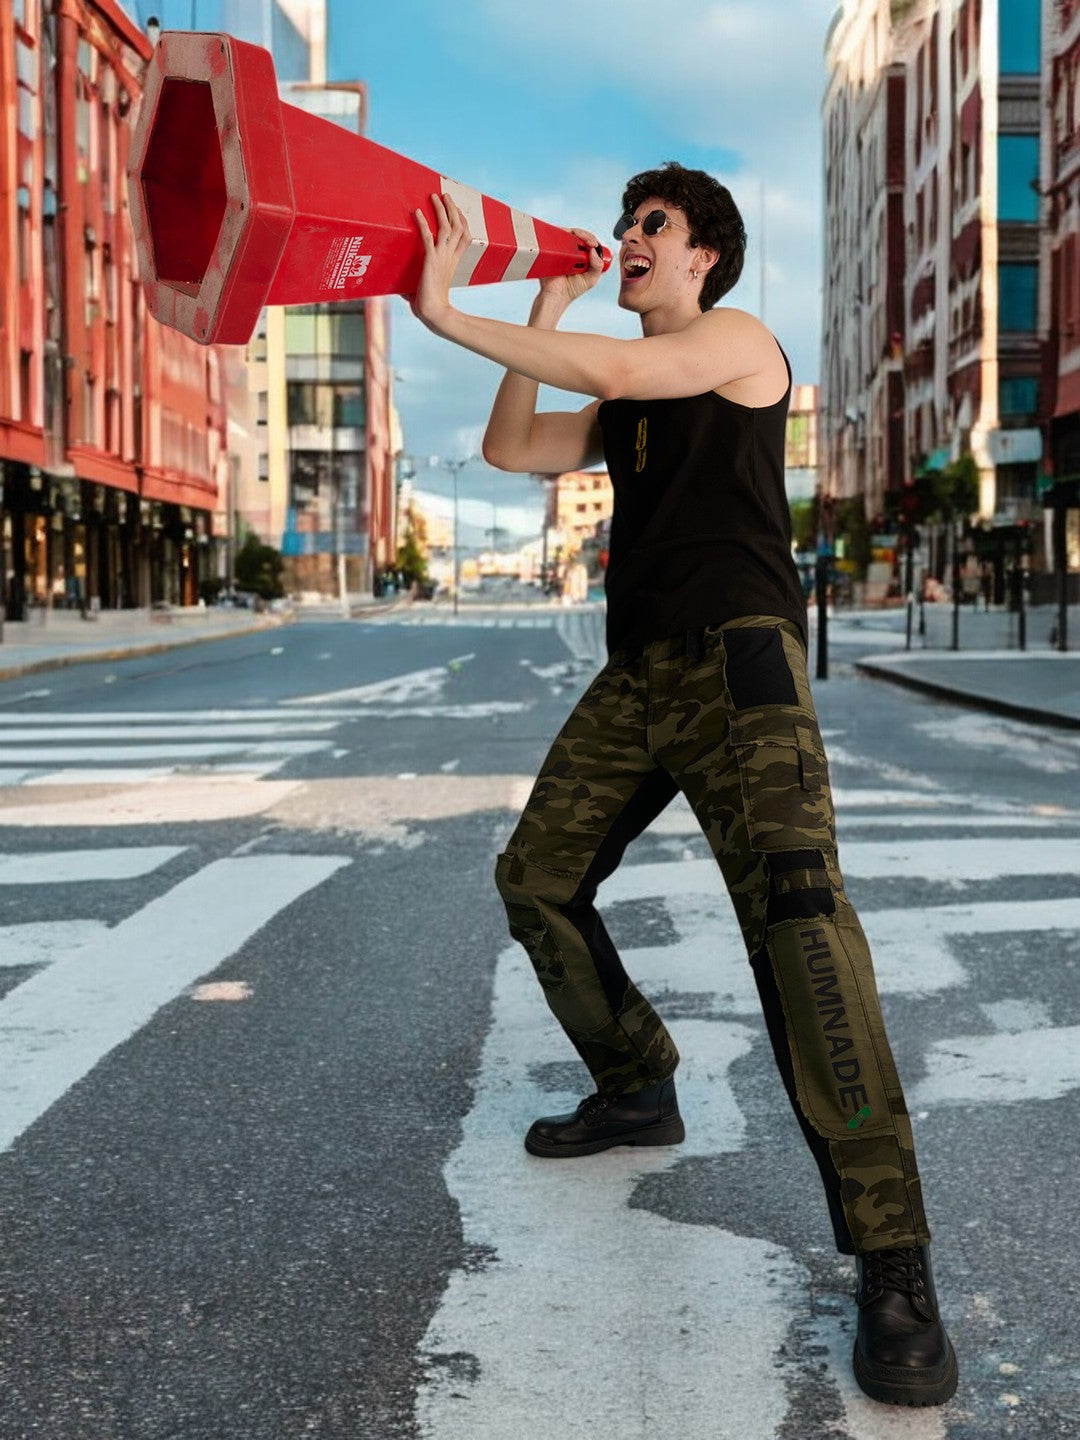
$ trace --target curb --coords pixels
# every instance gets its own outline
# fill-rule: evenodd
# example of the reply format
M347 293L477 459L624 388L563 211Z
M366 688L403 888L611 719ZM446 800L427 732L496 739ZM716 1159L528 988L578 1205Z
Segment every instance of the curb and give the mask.
M992 696L960 690L941 683L906 673L897 667L879 665L871 661L855 660L854 667L871 678L885 681L969 707L1032 723L1070 730L1080 730L1080 717L1066 715L1034 706L1003 700Z
M281 624L292 624L293 619L267 624L262 624L205 635L176 636L168 640L140 642L124 647L71 653L5 667L0 661L0 682L81 664L118 662L127 659L150 656L193 645L260 634L276 628Z

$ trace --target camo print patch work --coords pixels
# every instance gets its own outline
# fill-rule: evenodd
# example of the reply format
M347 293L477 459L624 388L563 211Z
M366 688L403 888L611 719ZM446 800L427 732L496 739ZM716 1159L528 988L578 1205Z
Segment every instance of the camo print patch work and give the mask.
M580 700L553 744L496 874L512 933L528 952L549 1006L602 1091L626 1092L668 1077L679 1063L676 1048L654 1008L630 980L593 904L598 886L678 788L685 794L721 868L750 957L767 956L778 994L767 1000L770 1030L794 1076L795 1105L823 1171L834 1219L842 1214L855 1250L928 1242L910 1126L883 1022L866 939L844 892L838 861L828 772L797 626L768 617L752 616L693 635L652 642L642 652L615 654Z
M840 1196L856 1251L861 1253L877 1249L930 1244L930 1233L924 1217L921 1190L909 1128L905 1117L897 1116L897 1129L906 1131L908 1144L904 1145L898 1136L884 1135L874 1138L832 1142L829 1150L840 1177Z
M575 922L572 901L580 883L576 876L551 871L523 859L517 851L500 855L496 870L496 882L506 905L511 936L523 945L535 970L547 1002L591 1074L599 1090L625 1094L666 1078L678 1067L678 1051L654 1008L622 971L608 975L606 985L598 972L597 960Z
M772 706L738 712L731 725L731 741L737 759L750 839L755 851L809 848L832 848L836 844L825 757L815 720L797 707Z

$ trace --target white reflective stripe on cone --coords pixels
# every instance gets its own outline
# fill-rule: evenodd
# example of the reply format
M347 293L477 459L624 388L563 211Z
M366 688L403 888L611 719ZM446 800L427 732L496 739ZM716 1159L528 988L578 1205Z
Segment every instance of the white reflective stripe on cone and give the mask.
M445 177L440 177L441 193L448 194L465 216L472 237L469 247L462 256L451 280L451 285L466 285L470 283L478 262L488 247L489 242L481 191Z
M510 207L512 222L518 249L503 275L503 280L526 279L539 253L539 244L533 217L525 213Z

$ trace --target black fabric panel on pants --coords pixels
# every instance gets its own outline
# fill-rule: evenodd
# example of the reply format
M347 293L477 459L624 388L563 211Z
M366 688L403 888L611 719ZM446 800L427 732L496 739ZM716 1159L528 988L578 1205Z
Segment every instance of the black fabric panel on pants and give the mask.
M821 852L813 850L769 852L765 860L769 873L769 891L767 903L767 924L772 925L786 920L809 919L833 915L836 909L835 899Z
M736 710L772 704L798 705L798 695L784 650L780 630L776 628L748 628L736 627L723 630L723 643L726 657L725 677L732 704Z
M677 792L675 781L665 770L659 768L646 776L602 841L572 899L560 908L561 913L578 930L591 956L606 997L613 1012L617 1014L624 1000L629 978L601 917L593 905L599 885L616 870L628 845L644 831L668 804Z
M856 1250L846 1218L840 1192L840 1178L831 1156L828 1140L814 1129L803 1113L799 1102L781 997L774 977L771 958L764 948L750 960L773 1053L794 1113L821 1175L837 1250L843 1254L855 1254Z

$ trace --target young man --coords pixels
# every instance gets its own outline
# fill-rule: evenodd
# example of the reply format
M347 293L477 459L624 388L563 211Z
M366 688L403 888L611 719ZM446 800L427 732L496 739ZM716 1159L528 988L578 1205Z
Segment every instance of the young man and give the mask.
M537 1157L581 1156L621 1144L673 1145L685 1136L673 1082L679 1054L658 1015L629 978L592 902L630 844L680 789L694 810L724 875L746 943L776 1060L799 1124L821 1172L838 1249L857 1256L859 1323L853 1363L862 1390L885 1403L942 1404L957 1388L956 1359L937 1310L912 1132L879 1007L869 950L839 871L825 756L807 678L805 605L793 559L782 465L791 373L775 338L755 317L731 308L712 308L740 277L747 237L730 193L707 174L671 163L629 181L618 225L620 305L639 314L644 338L628 341L555 330L567 306L600 278L598 247L585 274L542 281L526 328L461 313L450 304L449 283L470 236L463 216L448 197L433 197L438 233L416 212L427 258L413 310L432 331L507 367L486 432L484 457L504 470L554 473L606 460L616 494L607 584L609 661L579 702L553 745L496 874L513 936L526 946L548 1001L597 1086L574 1112L535 1120L524 1143ZM535 413L538 382L598 398L577 413Z

